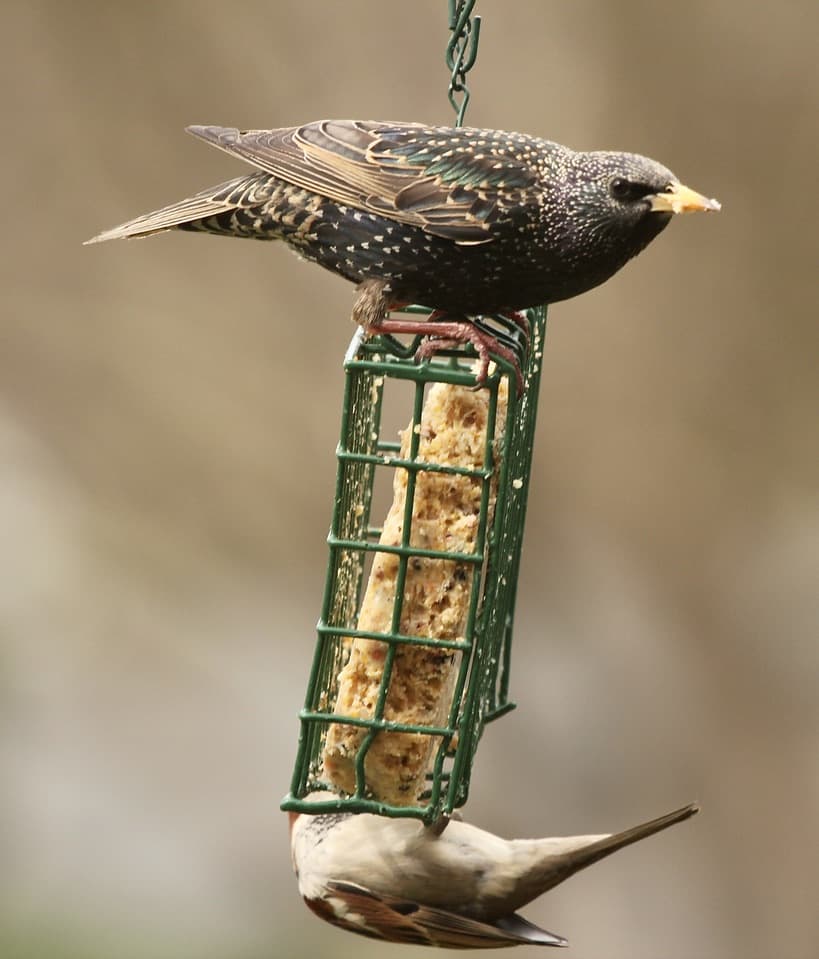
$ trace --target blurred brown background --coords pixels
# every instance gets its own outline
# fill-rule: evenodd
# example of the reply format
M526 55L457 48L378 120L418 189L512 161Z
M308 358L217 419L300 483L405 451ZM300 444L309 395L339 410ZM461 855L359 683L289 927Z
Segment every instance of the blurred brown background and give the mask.
M328 116L448 121L445 0L107 3L3 3L3 229L0 375L2 720L0 791L0 952L5 956L233 959L423 955L346 936L312 918L297 898L278 801L288 786L323 581L351 287L273 246L178 234L84 249L80 241L113 224L244 172L241 164L183 135L190 122L270 128ZM582 148L626 148L657 157L693 187L722 200L723 214L675 222L650 250L605 287L551 311L520 601L513 690L521 708L488 731L478 757L469 817L504 834L609 831L699 798L701 817L578 877L527 910L532 919L571 938L574 956L614 959L811 959L819 953L819 675L816 224L817 5L805 3L487 0L469 122L530 131Z

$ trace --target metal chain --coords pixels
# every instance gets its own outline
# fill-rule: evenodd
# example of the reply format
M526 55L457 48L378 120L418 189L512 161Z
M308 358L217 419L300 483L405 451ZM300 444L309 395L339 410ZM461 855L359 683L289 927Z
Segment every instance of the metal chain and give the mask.
M449 27L451 35L446 51L446 62L451 74L448 90L448 97L456 116L456 125L461 127L470 97L470 92L466 84L466 74L474 65L476 59L479 39L481 18L470 16L477 0L448 0L449 8Z

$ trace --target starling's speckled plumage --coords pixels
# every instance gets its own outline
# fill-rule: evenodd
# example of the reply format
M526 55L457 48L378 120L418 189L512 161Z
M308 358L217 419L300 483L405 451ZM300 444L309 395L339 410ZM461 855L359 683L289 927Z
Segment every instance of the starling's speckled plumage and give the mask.
M260 239L282 239L299 254L363 286L354 316L366 325L383 328L381 321L391 307L416 302L447 314L506 313L575 296L605 281L663 230L673 212L720 209L718 204L682 186L672 173L654 161L630 153L576 152L558 144L522 134L464 128L427 127L419 124L329 120L294 128L245 132L223 127L189 127L191 133L256 166L260 170L102 233L89 242L146 235L173 228Z

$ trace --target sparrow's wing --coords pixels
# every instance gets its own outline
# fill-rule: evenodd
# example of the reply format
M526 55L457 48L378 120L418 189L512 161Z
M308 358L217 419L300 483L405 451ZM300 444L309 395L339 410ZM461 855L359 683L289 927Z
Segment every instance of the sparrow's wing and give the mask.
M321 917L347 930L381 940L456 949L494 948L519 944L565 946L568 941L538 927L517 915L506 917L493 925L441 909L420 904L414 901L376 893L356 884L331 880L328 884L330 895L318 905L315 901L309 904Z
M542 153L545 141L534 141L524 135L466 129L432 128L417 124L395 124L355 121L325 120L295 128L244 131L214 126L190 126L190 133L290 183L343 204L421 228L430 233L467 245L490 242L505 224L512 228L515 213L525 204L538 200L538 170L526 160L527 152Z

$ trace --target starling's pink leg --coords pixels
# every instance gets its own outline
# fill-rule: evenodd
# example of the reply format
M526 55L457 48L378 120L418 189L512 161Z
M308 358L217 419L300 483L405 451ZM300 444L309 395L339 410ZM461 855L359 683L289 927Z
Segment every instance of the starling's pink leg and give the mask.
M523 380L518 360L513 351L501 344L494 336L479 329L467 321L453 322L434 321L434 333L429 320L407 320L385 318L367 326L367 334L402 334L419 335L425 338L416 352L416 358L421 359L431 356L442 349L450 347L455 344L469 342L474 346L480 359L480 366L476 381L479 386L486 382L491 353L510 363L515 374L519 394L523 392Z
M525 310L511 311L502 312L498 315L512 322L520 330L524 337L527 350L530 343L531 337L531 325L529 321ZM435 310L428 317L429 322L437 321L446 316L446 312L442 310Z
M503 312L500 315L514 323L522 332L528 349L531 339L531 326L525 310Z
M531 341L531 325L529 321L525 310L502 312L497 315L504 318L512 322L521 332L524 338L527 352ZM428 316L428 322L436 322L448 315L444 310L435 310ZM491 318L491 313L487 316Z
M358 285L352 316L355 322L363 326L367 334L402 334L417 335L425 338L415 354L418 359L431 356L440 350L465 342L471 343L479 354L480 366L476 381L479 387L486 381L491 353L508 362L514 370L519 394L523 392L523 379L518 360L513 351L501 344L495 336L478 328L468 321L442 321L448 314L441 310L434 310L426 320L392 319L388 312L401 306L386 295L386 281L378 279L368 279ZM519 318L510 317L522 329Z

